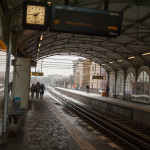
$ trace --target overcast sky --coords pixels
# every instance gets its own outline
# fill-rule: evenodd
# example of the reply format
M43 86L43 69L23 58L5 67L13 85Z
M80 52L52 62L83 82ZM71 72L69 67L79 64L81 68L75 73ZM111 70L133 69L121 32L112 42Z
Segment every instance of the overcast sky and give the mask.
M85 58L76 56L68 55L69 56L56 55L58 56L54 56L48 57L43 59L43 63L42 64L42 60L39 60L37 65L36 72L43 72L44 74L44 76L55 74L57 74L65 76L72 75L73 73L73 62L74 60L78 60L80 58L86 59ZM32 68L31 72L35 72L35 68ZM42 69L41 71L41 67L42 65Z
M68 76L73 74L73 62L74 60L78 60L80 58L84 59L86 58L70 55L64 55L66 56L59 55L55 55L57 56L48 57L43 59L43 63L42 64L42 60L39 60L37 65L36 72L43 72L44 74L44 76L55 74L63 75L64 76ZM0 51L0 72L4 72L6 68L5 69L6 65L6 53ZM32 68L31 71L34 72L35 72L35 68ZM12 68L14 67L11 67L10 69L11 73L13 69ZM42 69L41 71L41 67L42 65ZM11 57L11 58L15 59L12 57Z

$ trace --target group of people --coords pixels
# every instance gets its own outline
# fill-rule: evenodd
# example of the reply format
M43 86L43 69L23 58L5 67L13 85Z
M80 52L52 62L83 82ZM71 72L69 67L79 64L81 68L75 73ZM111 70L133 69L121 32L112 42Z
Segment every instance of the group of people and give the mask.
M34 93L36 93L36 97L38 100L40 94L40 99L44 98L43 97L44 91L45 91L45 87L43 83L41 85L38 81L37 84L33 85L35 84L32 84L31 89L31 96L32 100L34 97Z

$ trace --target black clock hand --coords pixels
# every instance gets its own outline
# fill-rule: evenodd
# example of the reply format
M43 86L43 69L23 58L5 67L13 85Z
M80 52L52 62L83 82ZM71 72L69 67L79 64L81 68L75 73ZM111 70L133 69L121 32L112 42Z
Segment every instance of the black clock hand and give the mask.
M27 15L32 15L37 16L40 12L36 14L29 14Z
M40 12L36 14L33 15L36 16L40 13Z

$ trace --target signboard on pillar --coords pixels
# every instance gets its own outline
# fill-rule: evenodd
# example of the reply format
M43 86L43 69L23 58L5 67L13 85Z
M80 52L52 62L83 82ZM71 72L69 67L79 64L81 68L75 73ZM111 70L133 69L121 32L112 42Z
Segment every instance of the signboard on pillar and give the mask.
M31 75L36 76L43 76L45 74L41 72L31 72Z
M105 80L106 78L106 76L92 76L92 79L100 79Z

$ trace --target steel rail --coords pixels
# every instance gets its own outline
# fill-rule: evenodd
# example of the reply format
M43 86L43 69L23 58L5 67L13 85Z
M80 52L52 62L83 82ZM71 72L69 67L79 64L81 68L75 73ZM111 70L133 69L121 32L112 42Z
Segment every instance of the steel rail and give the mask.
M130 131L129 128L123 128L117 127L116 123L108 118L105 117L101 115L95 113L95 112L83 107L76 104L75 103L68 100L61 95L55 93L51 91L48 91L52 94L58 98L66 105L70 107L75 111L86 118L87 119L91 121L97 126L108 132L110 134L117 138L119 138L122 142L126 143L126 144L134 149L140 149L137 146L147 149L149 149L150 145L144 141L146 141L145 137L143 142L141 139L144 137L139 134L137 137L137 134L135 138L134 134L133 136L134 132L132 133L128 132ZM139 135L140 138L138 138ZM132 144L133 142L135 144ZM102 124L104 125L101 125ZM112 130L114 131L111 131ZM127 139L129 140L126 140ZM132 140L132 143L131 142Z

